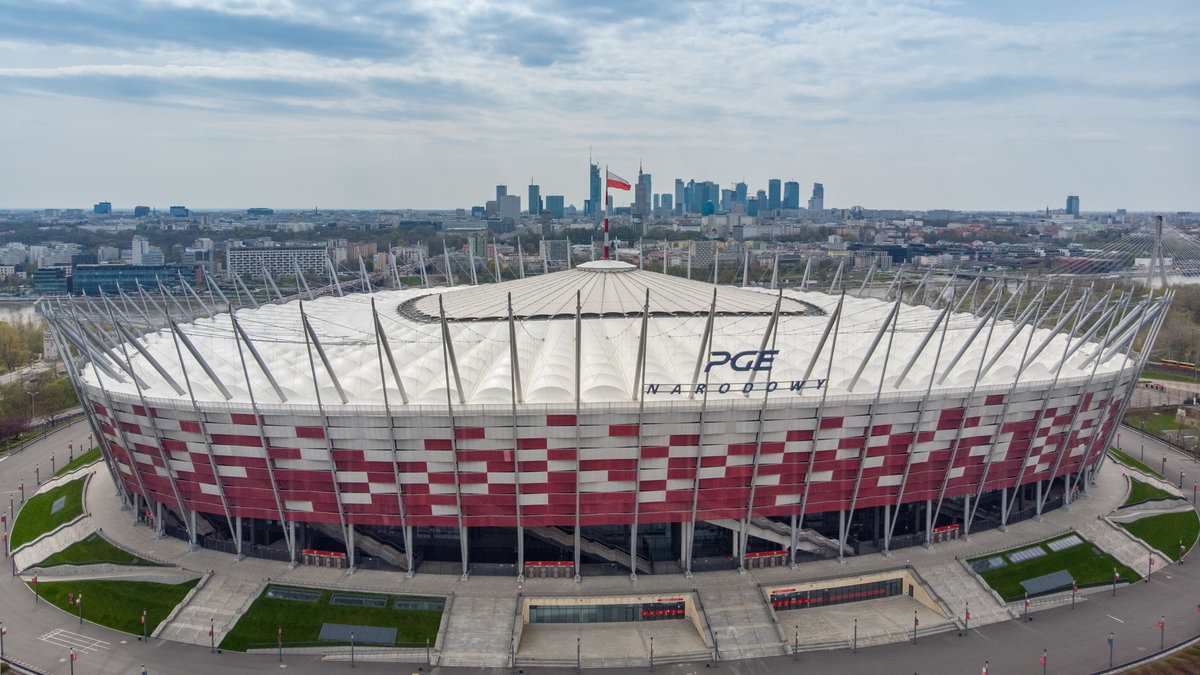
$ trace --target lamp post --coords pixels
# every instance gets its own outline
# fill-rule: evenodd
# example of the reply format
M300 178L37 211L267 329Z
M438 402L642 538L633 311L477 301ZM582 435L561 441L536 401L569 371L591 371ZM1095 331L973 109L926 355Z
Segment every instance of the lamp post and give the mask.
M913 632L912 643L916 646L917 638L917 630L919 626L919 621L916 610L914 610L913 628Z
M1150 580L1150 575L1152 574L1153 570L1154 563L1154 559L1151 553L1148 558L1148 572L1145 578L1145 582L1148 583Z
M969 601L965 605L965 619L964 634L969 632L970 611L969 610Z
M1031 603L1028 596L1028 592L1025 592L1024 603L1024 616L1025 620L1029 621L1029 611Z
M1046 675L1047 663L1047 659L1048 653L1046 649L1044 649L1043 654L1040 658L1040 664L1042 667L1043 675Z
M209 632L210 642L210 653L215 653L215 647L214 618L210 616L210 628ZM144 613L143 615L143 624L144 622Z
M794 635L793 656L793 660L797 660L799 642L798 635L798 625L794 625Z
M1185 476L1185 472L1184 471L1180 471L1179 480L1179 487L1182 491L1182 488Z
M852 649L852 653L857 653L857 618L854 618L854 622L853 627L854 631L853 634Z
M356 668L355 655L355 633L351 631L350 636L350 649L351 663L352 669Z
M1113 668L1113 657L1114 639L1115 637L1113 632L1111 632L1107 640L1109 649L1109 668Z
M1165 615L1160 615L1160 619L1158 623L1158 628L1160 632L1160 652L1165 648Z
M29 391L27 389L26 393L30 396L31 401L30 408L30 423L32 426L35 416L35 403L37 392Z
M1116 590L1117 582L1119 578L1119 574L1115 566L1113 572L1113 577L1112 596L1115 597L1116 595Z
M140 618L142 630L142 641L147 641L146 611L144 608Z
M6 630L3 625L3 622L0 622L0 661L2 661L4 657L3 637L6 633Z
M70 656L69 660L70 664L70 671L71 675L75 674L74 673L74 663L77 657L77 653L76 653L75 649L70 649Z
M277 641L278 661L282 664L282 631L281 626L277 628Z
M652 635L650 639L649 668L652 673L655 669L654 660L654 639Z
M79 593L76 600L79 611L79 621L81 627L83 624L83 612L82 593Z
M581 638L577 636L577 648L576 669L576 673L581 672ZM514 660L514 667L515 665L515 658Z
M1165 478L1165 464L1167 459L1165 455L1162 456L1160 475L1164 476Z

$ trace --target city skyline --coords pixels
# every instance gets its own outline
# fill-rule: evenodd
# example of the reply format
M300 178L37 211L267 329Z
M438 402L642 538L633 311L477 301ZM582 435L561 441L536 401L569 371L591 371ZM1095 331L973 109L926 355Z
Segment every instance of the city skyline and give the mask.
M0 103L7 112L2 145L15 161L0 170L0 208L83 207L110 200L118 211L142 204L185 204L198 210L260 206L288 209L451 209L482 205L498 183L523 196L528 180L582 210L588 195L588 158L627 177L641 164L663 194L676 177L766 190L771 179L799 182L804 199L812 182L831 186L825 207L1031 211L1062 208L1064 195L1079 195L1084 211L1196 210L1200 172L1189 160L1200 148L1200 80L1194 73L1200 12L1194 3L1170 0L1147 3L1091 2L986 4L941 2L641 5L637 3L508 2L368 4L335 12L319 4L282 0L160 0L128 9L123 2L0 4Z

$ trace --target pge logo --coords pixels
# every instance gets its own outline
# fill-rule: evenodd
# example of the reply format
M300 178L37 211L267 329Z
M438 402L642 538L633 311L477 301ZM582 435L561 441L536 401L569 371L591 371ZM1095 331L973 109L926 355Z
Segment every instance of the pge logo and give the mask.
M774 358L778 354L778 350L749 350L736 353L732 353L724 351L714 351L710 353L711 359L705 369L706 374L714 367L728 364L733 370L742 372L749 371L770 371L772 367Z

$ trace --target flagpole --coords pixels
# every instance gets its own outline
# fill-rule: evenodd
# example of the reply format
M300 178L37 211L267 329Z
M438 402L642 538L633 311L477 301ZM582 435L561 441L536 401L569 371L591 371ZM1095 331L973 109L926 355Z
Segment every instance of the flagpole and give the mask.
M609 260L609 191L608 176L609 172L606 164L605 169L605 188L604 203L603 207L604 211L604 237L603 260Z

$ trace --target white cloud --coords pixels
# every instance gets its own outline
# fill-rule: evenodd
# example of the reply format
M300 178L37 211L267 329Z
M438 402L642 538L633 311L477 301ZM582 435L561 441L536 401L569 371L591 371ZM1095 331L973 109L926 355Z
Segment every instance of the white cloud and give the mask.
M197 149L218 133L293 157L295 147L318 148L322 157L351 162L361 143L384 144L394 156L420 157L429 188L414 196L411 207L464 206L482 200L488 184L520 182L531 173L563 178L542 190L581 203L586 148L615 163L645 162L660 187L677 177L764 183L771 176L830 185L830 202L885 207L1017 207L1058 195L1044 154L1100 146L1130 162L1166 137L1185 154L1197 148L1197 8L1191 3L1098 3L1089 16L1019 13L953 2L646 3L496 0L314 3L297 0L148 0L125 14L104 2L36 8L1 5L0 66L0 106L35 102L62 127L76 125L82 108L116 114ZM1137 198L1140 207L1193 208L1196 169L1184 167L1182 176L1166 176ZM93 199L64 181L39 180L28 170L0 176L16 183L0 195L0 206L21 194L42 199ZM321 186L329 202L350 207L395 203L331 172ZM998 181L970 181L976 175L1022 171L1032 176L1017 191ZM1092 192L1114 196L1129 185L1097 173ZM205 196L212 203L238 202L253 184ZM37 140L50 156L70 150L48 131ZM287 206L297 198L282 187L269 198ZM905 170L924 174L915 182L894 178ZM483 167L476 179L457 162Z

